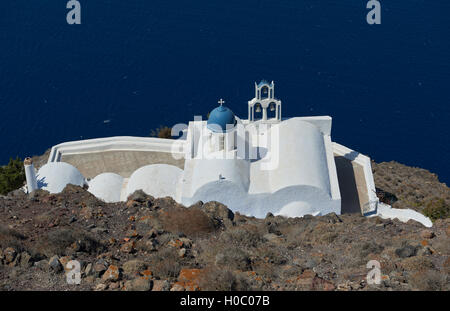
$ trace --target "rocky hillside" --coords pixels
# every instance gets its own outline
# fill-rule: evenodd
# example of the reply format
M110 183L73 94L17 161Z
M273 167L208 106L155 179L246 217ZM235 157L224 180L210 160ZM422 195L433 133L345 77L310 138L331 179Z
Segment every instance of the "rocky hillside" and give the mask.
M437 219L430 230L413 221L406 223L376 218L365 218L358 214L321 216L290 219L269 215L264 219L256 219L231 212L226 206L216 202L200 203L187 209L169 198L156 199L137 191L125 203L105 204L80 187L68 186L62 194L52 195L44 191L36 191L29 196L17 191L6 196L0 196L0 290L247 290L251 289L274 290L449 290L450 246L450 218ZM449 189L438 181L437 177L425 171L391 163L374 164L376 183L383 200L395 200L394 207L423 209L427 202L438 198L448 203ZM67 285L64 266L71 260L77 260L81 266L81 285ZM366 279L368 261L374 259L381 263L381 285L368 285Z
M372 167L374 174L374 178L379 198L395 208L410 208L422 213L432 218L432 219L450 217L450 189L446 184L439 181L438 176L424 169L407 166L394 161L389 162L385 162L378 164L372 161Z

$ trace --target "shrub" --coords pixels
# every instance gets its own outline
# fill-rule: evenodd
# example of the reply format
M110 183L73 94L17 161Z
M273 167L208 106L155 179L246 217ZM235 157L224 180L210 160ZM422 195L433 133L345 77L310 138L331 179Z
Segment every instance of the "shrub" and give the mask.
M167 139L170 139L172 136L171 131L173 130L169 127L165 126L160 126L155 130L151 130L150 135L151 137L155 137Z
M88 253L92 253L103 248L102 244L86 232L81 231L77 231L70 229L57 229L46 234L42 238L37 244L37 252L44 255L48 257L55 255L62 255L66 254L66 249L69 247L76 251L84 252Z
M174 278L178 277L181 270L181 266L179 262L180 258L176 249L170 247L161 249L157 252L150 256L149 260L149 266L151 267L153 274L161 279Z
M199 286L201 290L208 291L225 291L248 290L249 286L248 282L242 277L235 274L231 271L226 268L221 268L212 265L205 268L199 280Z
M261 230L257 226L253 225L242 225L242 226L230 228L229 230L223 232L220 237L221 240L226 243L235 245L246 248L251 248L258 247L259 243L264 242L263 236Z
M435 270L424 270L426 271L421 271L412 275L409 281L414 288L419 290L426 291L449 291L448 275Z
M22 160L18 157L15 159L10 159L8 165L0 167L0 194L5 195L11 191L15 190L21 187L26 179Z
M431 201L427 203L425 208L423 210L423 214L428 217L433 221L437 220L438 219L444 219L449 217L450 215L450 205L447 204L444 199L432 199Z
M204 235L213 232L215 229L214 223L208 216L208 215L198 208L194 207L190 208L179 207L175 207L162 211L161 219L164 230L177 234L181 232L188 236L195 237Z
M24 250L23 243L22 241L26 239L26 237L19 232L2 225L0 225L0 247L2 248L13 247L16 251L20 251Z
M244 271L247 271L251 269L251 261L247 253L241 249L235 246L226 247L223 251L218 253L215 258L216 265Z

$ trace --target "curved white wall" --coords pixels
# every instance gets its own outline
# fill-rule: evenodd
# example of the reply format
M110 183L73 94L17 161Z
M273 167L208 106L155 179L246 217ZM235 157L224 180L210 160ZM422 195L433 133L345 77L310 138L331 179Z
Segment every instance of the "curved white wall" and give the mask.
M85 179L81 173L73 166L67 163L63 162L51 162L53 163L48 163L41 167L36 175L38 188L49 191L51 193L59 193L65 188L67 184L71 184L81 186L83 186L85 182Z
M137 190L141 190L150 195L156 197L164 197L169 196L176 199L176 191L178 184L183 172L180 168L171 165L163 164L152 164L140 168L133 173L130 177L127 185L126 192L127 197Z
M194 168L191 182L193 191L194 192L201 188L204 185L210 182L214 182L220 180L230 181L247 193L250 181L250 165L249 161L240 159L196 159L194 163Z
M283 188L296 185L308 185L321 189L331 197L330 183L328 171L326 152L322 132L315 126L307 122L293 118L282 122L274 126L279 126L279 161L278 168L270 172L270 178L271 188L273 192L277 191Z
M250 194L244 191L241 187L230 181L222 180L208 183L199 188L192 198L182 198L182 204L188 206L200 200L204 202L213 201L217 201L228 206L233 211L246 215L260 218L264 218L268 212L278 215L293 217L300 217L309 214L316 215L320 214L323 215L333 212L340 215L340 200L330 200L327 194L317 187L305 186L294 186L282 189L278 192L272 193Z
M124 179L123 177L117 174L113 173L103 173L98 175L89 182L89 186L88 191L94 195L98 198L108 203L119 202L120 200L121 190L123 185Z

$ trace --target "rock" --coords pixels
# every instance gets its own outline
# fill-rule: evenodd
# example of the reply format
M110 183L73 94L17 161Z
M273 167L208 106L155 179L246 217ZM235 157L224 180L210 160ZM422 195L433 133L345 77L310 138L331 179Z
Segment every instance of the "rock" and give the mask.
M186 249L191 248L192 244L192 240L188 239L190 238L183 237L179 239L183 244L183 247L188 248Z
M91 232L95 234L97 234L108 233L108 229L99 227L98 227L91 229Z
M135 259L125 262L122 267L122 268L125 274L130 274L128 275L134 274L146 269L147 265L147 264L140 260Z
M174 286L178 285L184 288L180 290L195 291L200 290L199 286L200 280L200 278L203 276L204 270L200 269L182 269L180 272L178 279L178 282L171 288L171 291L179 290L179 288Z
M306 261L305 266L305 268L312 269L317 266L317 262L313 259L312 258L308 258Z
M90 264L87 264L86 269L85 267L84 273L86 277L91 275L93 272L93 267L92 263L88 263Z
M79 215L88 220L92 218L93 216L93 208L89 206L86 206L82 208Z
M171 289L170 284L167 280L154 280L153 282L153 286L152 291L168 291Z
M183 246L183 242L179 239L172 239L172 240L168 242L168 245L173 247L176 248L181 248Z
M21 253L17 254L13 262L9 263L8 265L11 267L15 267L20 265L21 258L21 254L19 254Z
M91 275L90 276L86 276L83 281L83 282L88 284L92 284L94 283L96 278L94 277L96 276Z
M432 254L431 248L428 246L424 246L426 247L422 247L417 251L417 255L420 256L427 256Z
M134 193L128 196L127 201L134 201L139 203L143 203L147 201L152 201L153 199L153 197L149 195L148 195L142 190L136 190Z
M157 237L158 233L158 230L157 230L153 228L154 229L152 229L148 232L146 236L149 238L152 238L150 239Z
M48 264L50 268L50 269L58 273L59 271L60 273L63 269L63 267L60 262L58 256L54 255L56 256L51 257L49 261L48 260Z
M170 290L171 291L185 291L185 288L181 285L177 283L175 284L174 284Z
M316 279L316 274L314 271L310 270L304 270L295 280L295 284L299 286L301 289L312 290L313 288L314 282L313 284L315 277Z
M107 265L106 267L105 263L101 262L98 262L93 265L93 272L97 273L96 274L96 275L100 275L103 272L107 270Z
M66 256L59 258L59 261L66 273L67 272L71 270L72 269L67 268L67 263L72 260L72 257L70 256Z
M137 231L135 230L130 230L124 235L128 238L135 238L140 237Z
M133 241L129 241L131 242L126 242L125 245L124 243L120 249L121 252L126 253L131 253L135 251L135 242Z
M421 237L425 239L432 239L435 235L433 231L426 229L421 231Z
M26 268L28 268L32 266L33 264L32 260L32 256L27 252L22 252L20 257L21 257L20 263L21 267Z
M96 291L103 291L107 289L108 287L109 286L103 283L100 283L98 284L94 287L95 292Z
M312 289L315 290L330 291L334 291L336 288L332 282L328 281L318 277L315 277L312 282Z
M41 270L46 271L50 270L48 269L50 268L47 260L44 259L36 262L34 262L34 266Z
M114 265L110 265L109 267L103 275L102 277L102 281L118 281L120 277L120 272L118 267Z
M3 252L3 256L6 264L13 262L17 255L17 253L15 249L11 247L7 247Z
M225 227L228 227L233 225L234 215L234 213L223 204L215 201L211 201L204 204L202 205L201 209L209 215L209 216L218 220L221 220Z
M109 285L109 289L118 289L120 287L120 283L118 282L111 282Z
M125 282L124 289L127 291L150 291L152 287L152 280L141 277Z
M15 189L17 190L10 191L7 195L7 196L16 197L25 197L26 195L26 193L21 189Z
M152 271L151 271L147 269L145 270L140 272L140 274L141 274L143 278L148 279L150 279L151 278L153 274Z
M158 243L156 239L151 239L144 242L144 248L148 251L153 251L157 249L156 246L157 248Z
M270 242L275 244L279 244L283 242L283 238L273 233L267 233L269 234L264 234L263 238Z
M404 247L396 249L396 251L395 252L398 257L402 258L406 258L411 257L416 255L417 249L416 247L409 245L404 246Z
M38 189L28 194L28 199L35 202L39 201L39 198L47 197L51 194L47 191L42 189Z

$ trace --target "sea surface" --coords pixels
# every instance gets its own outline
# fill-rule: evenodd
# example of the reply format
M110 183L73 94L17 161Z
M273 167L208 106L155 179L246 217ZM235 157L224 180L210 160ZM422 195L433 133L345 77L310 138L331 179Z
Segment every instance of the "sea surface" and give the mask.
M247 118L247 101L254 96L254 82L262 79L275 80L275 95L283 102L283 117L326 115L333 116L332 140L368 155L377 161L395 160L405 164L425 168L439 175L441 181L450 183L449 157L450 113L450 1L426 0L381 0L381 25L368 25L366 21L366 0L337 1L299 0L286 1L250 0L186 0L81 0L81 25L68 25L66 21L66 0L2 0L0 7L0 164L6 164L10 157L37 155L54 145L66 141L120 135L147 136L157 126L189 122L195 114L204 116L216 106L220 97L241 118Z

